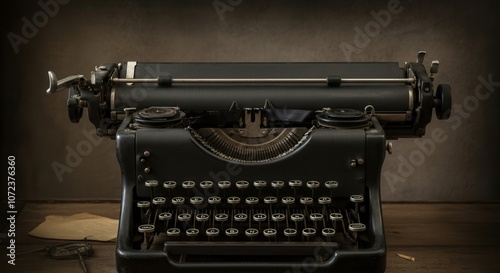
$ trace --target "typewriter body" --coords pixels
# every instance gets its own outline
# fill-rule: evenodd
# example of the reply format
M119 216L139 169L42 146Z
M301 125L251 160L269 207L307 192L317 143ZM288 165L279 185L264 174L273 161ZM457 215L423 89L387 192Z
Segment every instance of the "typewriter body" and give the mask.
M69 88L68 108L70 120L78 123L85 107L99 135L116 139L117 155L122 174L122 201L116 253L118 272L289 272L383 272L385 268L385 243L380 202L380 173L386 152L391 148L387 140L402 137L422 137L435 109L438 118L445 119L449 116L451 105L450 87L443 84L434 88L433 79L439 64L433 61L429 74L423 65L424 52L420 52L417 61L407 63L401 68L398 63L152 63L130 62L104 64L95 68L89 81L80 74L59 80L50 72L48 94Z

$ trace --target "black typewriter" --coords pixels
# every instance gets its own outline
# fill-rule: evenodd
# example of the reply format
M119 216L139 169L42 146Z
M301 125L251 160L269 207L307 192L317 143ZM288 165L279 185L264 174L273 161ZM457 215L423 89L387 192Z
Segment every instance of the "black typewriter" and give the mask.
M451 108L450 86L443 84L434 87L433 80L440 62L433 61L428 74L423 64L425 52L419 52L416 62L408 62L402 67L392 62L340 63L148 63L136 62L108 63L96 67L89 80L81 75L71 76L58 81L54 73L49 71L49 93L69 89L68 108L70 121L79 122L85 108L99 135L116 139L117 156L122 172L122 201L116 253L117 272L383 272L385 268L385 243L380 196L380 173L386 152L391 152L389 139L423 136L434 107L438 119L448 119Z

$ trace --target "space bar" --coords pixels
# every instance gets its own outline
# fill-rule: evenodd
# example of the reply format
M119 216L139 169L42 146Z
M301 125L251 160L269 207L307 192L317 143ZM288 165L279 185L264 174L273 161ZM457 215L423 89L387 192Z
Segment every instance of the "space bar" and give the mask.
M315 251L317 252L318 248L331 250L330 253L338 249L338 243L334 242L197 242L175 241L168 241L164 243L164 251L170 254L203 255L314 255Z

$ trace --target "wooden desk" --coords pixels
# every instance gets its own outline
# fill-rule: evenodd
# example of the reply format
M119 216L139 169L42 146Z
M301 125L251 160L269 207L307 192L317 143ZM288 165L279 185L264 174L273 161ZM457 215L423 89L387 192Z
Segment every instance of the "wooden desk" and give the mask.
M383 204L387 247L387 272L441 272L445 273L466 272L487 272L496 273L500 272L500 204ZM117 219L119 214L119 203L31 203L26 205L18 217L16 227L16 249L18 253L43 247L47 245L61 243L61 241L39 239L28 236L27 233L43 221L44 217L48 215L68 215L85 212ZM48 272L52 273L65 272L77 273L82 272L77 260L55 260L48 257L42 252L16 256L16 266L8 266L5 257L6 247L3 243L0 252L1 257L0 272L35 272L39 273ZM92 242L95 253L91 258L85 260L89 273L116 272L115 265L115 243L106 243ZM410 261L397 257L397 253L414 257L416 261Z

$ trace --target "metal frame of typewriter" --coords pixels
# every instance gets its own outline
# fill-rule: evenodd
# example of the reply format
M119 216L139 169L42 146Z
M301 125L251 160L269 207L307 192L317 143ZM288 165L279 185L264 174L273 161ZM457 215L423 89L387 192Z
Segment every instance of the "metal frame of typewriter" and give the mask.
M54 73L49 72L49 94L69 88L68 111L71 122L79 122L85 107L99 135L116 138L117 156L122 172L122 200L117 245L117 268L119 272L205 272L209 270L248 272L277 272L314 270L318 272L383 272L385 268L385 243L380 202L380 174L386 151L392 147L385 140L403 137L422 137L435 109L438 119L448 119L451 109L451 91L448 85L439 85L434 92L433 82L439 63L433 60L429 75L423 65L424 52L420 52L416 62L406 63L402 69L395 63L146 63L130 62L97 66L89 81L81 75L71 76L58 81ZM245 221L240 221L236 214L246 215Z

